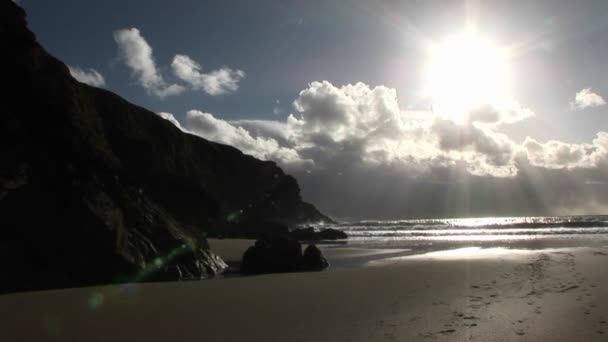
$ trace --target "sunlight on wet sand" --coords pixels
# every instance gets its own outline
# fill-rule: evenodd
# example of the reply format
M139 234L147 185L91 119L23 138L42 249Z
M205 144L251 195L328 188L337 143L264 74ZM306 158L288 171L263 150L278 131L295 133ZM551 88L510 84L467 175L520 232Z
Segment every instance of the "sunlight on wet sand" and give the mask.
M468 247L435 251L421 254L409 255L370 261L365 266L378 266L411 260L429 259L444 260L480 259L493 259L497 258L506 259L521 259L522 257L537 254L540 252L547 253L572 252L575 248L529 249L514 249L502 247L494 247L486 248L476 246L472 247Z

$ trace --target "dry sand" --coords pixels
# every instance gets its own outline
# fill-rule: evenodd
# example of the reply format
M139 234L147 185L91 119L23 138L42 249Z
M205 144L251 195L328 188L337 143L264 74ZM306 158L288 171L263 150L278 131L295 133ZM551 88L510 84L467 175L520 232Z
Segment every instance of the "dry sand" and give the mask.
M508 251L501 249L468 249L386 259L372 258L371 266L324 272L238 277L204 281L138 284L24 293L0 296L0 341L29 340L83 341L134 340L271 341L507 341L608 341L608 247ZM229 260L230 254L238 257L249 241L212 241L212 245ZM362 257L368 250L330 248L325 251L332 258Z

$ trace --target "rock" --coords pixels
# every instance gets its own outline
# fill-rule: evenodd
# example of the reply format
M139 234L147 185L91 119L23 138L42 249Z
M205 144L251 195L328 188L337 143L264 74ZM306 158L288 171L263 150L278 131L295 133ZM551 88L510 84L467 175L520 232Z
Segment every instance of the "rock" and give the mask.
M301 270L321 270L329 267L329 263L319 248L314 244L310 244L305 250L303 254L302 261L302 265Z
M348 238L347 234L342 231L335 229L330 228L326 229L322 229L318 231L312 227L307 228L299 229L290 232L289 236L295 239L302 240L316 241L321 240L327 240L346 239Z
M324 240L326 240L347 239L348 235L344 232L340 230L330 228L326 229L322 229L319 233L319 236Z
M242 258L241 273L246 274L275 273L299 271L302 261L302 252L300 242L284 237L267 237L256 241L255 245L247 249Z
M66 65L46 52L27 27L25 12L12 0L0 0L0 45L4 46L0 55L0 74L4 83L10 85L3 94L0 125L0 224L3 234L0 240L0 292L83 286L132 281L198 279L212 276L226 267L225 263L209 249L205 236L225 233L226 226L246 222L279 222L289 225L330 220L310 204L303 202L297 182L271 161L261 161L230 146L214 143L182 131L155 113L130 103L112 92L83 84L73 78Z
M302 255L302 245L297 241L286 237L276 236L257 240L254 246L248 248L243 256L241 266L241 273L247 275L269 273L277 273L319 270L329 267L329 263L318 248L314 245L308 246Z

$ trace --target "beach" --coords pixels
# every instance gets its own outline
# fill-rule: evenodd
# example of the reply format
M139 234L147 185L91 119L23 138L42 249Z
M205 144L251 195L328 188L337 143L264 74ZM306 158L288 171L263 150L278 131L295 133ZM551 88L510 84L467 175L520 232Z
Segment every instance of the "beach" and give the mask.
M608 341L608 84L605 78L608 50L608 1L229 1L42 1L0 0L0 73L5 84L0 122L0 228L0 341L177 341L234 342L515 341Z
M372 249L328 246L323 249L328 258L336 264L348 265L347 259L370 260L352 267L340 267L331 271L265 275L246 277L229 277L200 281L131 284L11 294L0 296L0 307L4 314L0 326L0 341L32 340L171 340L242 341L455 341L605 341L608 335L608 271L608 246L598 242L593 247L525 248L456 248L411 255ZM211 240L211 246L227 260L237 257L252 242L245 240Z

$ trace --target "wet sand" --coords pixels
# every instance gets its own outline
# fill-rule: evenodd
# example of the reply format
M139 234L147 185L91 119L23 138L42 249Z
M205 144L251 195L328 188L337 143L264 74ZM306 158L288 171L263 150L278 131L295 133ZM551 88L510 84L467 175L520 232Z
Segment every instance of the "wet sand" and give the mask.
M0 340L127 340L284 341L393 341L604 341L608 339L608 246L532 250L464 249L420 255L370 259L369 267L349 268L335 271L241 277L192 282L154 283L34 292L0 296ZM225 258L231 253L237 255L250 242L226 241L211 243ZM363 257L356 249L326 248L329 258Z

